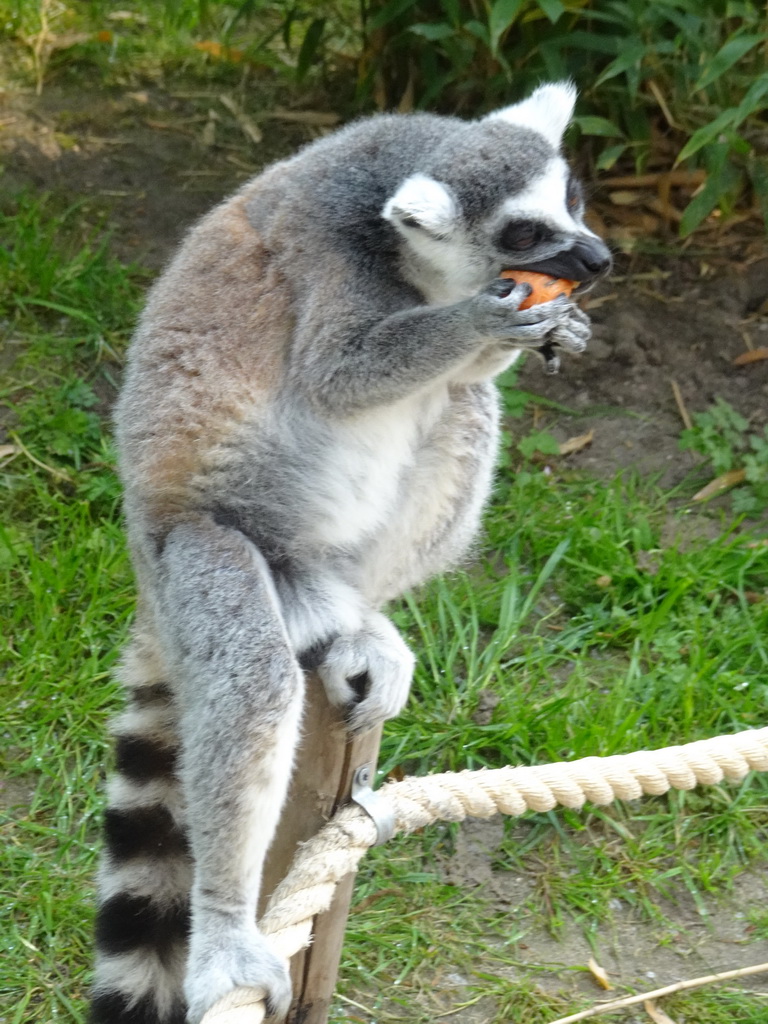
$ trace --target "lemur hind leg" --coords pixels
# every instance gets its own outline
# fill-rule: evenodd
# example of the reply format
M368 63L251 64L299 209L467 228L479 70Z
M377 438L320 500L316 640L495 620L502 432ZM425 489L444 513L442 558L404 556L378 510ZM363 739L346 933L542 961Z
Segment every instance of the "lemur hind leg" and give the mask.
M291 997L286 964L272 952L254 924L264 858L274 832L287 791L298 734L303 694L303 676L289 644L272 579L263 557L252 543L235 530L203 520L176 526L168 536L158 565L160 605L167 610L167 627L162 638L184 696L179 770L187 806L189 842L194 862L189 956L184 987L190 1024L196 1024L214 1002L238 985L265 986L272 1011L286 1013Z

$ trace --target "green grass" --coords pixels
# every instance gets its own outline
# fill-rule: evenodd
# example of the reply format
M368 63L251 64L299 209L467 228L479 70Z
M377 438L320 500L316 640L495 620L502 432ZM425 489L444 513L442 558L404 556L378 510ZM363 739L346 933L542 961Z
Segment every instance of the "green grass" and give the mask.
M88 84L114 89L165 82L166 76L187 76L196 80L197 84L237 89L256 77L266 90L274 72L286 86L294 77L294 68L311 15L277 0L259 3L257 19L236 16L239 5L203 4L196 0L139 0L127 10L105 0L76 5L48 4L45 18L47 31L60 45L35 52L35 43L43 27L43 0L1 0L0 9L3 19L0 35L10 41L4 52L9 69L20 82L32 83L41 91L51 87ZM214 43L214 52L199 47L199 43ZM204 6L209 10L209 18L200 18Z
M486 555L468 569L436 581L394 609L394 617L419 656L414 693L405 714L387 727L380 770L422 773L487 765L543 762L675 743L767 723L768 709L768 552L743 525L723 520L719 536L698 541L702 513L689 511L685 486L671 494L629 474L604 483L556 468L549 475L527 462L503 473L487 518ZM13 449L1 458L0 601L2 605L3 728L2 775L7 818L0 860L11 921L3 926L2 1024L82 1020L88 975L92 896L108 718L120 704L111 676L134 604L107 431L107 399L138 303L143 275L114 261L82 209L55 210L46 199L22 201L0 217L0 285L3 349L13 355L0 395ZM536 815L508 822L488 860L496 873L529 879L529 891L520 906L504 907L483 889L448 884L445 867L456 850L456 829L442 825L370 853L359 879L334 1019L426 1021L463 1005L489 1022L543 1023L574 1008L573 1001L539 986L552 965L522 965L520 947L533 927L559 937L574 928L593 942L611 925L616 899L672 933L671 906L683 896L704 911L743 866L760 859L768 822L765 776L745 782L610 808ZM757 995L715 990L670 1000L669 1013L705 1024L765 1020L765 1002ZM585 965L554 967L566 988ZM765 935L765 916L751 910L755 938Z
M672 512L668 496L649 483L628 477L604 483L578 476L557 478L523 471L513 483L502 482L486 526L495 566L439 580L412 600L397 621L422 653L416 679L423 701L391 727L386 765L397 763L407 749L409 769L425 770L417 735L429 736L440 722L452 741L438 747L444 767L548 759L619 752L630 744L655 746L761 723L768 695L768 604L749 600L768 586L768 552L748 534L726 526L717 541L663 544L662 534L686 533L691 516L685 507ZM480 692L491 688L500 700L492 722L479 730L472 722ZM423 752L433 765L434 737Z
M105 713L117 706L116 686L110 678L134 603L118 509L118 488L96 390L106 393L139 296L133 274L110 259L77 208L54 211L49 200L24 199L0 215L0 308L3 352L7 354L1 404L13 451L0 460L0 502L4 511L0 535L0 601L3 630L0 651L3 678L2 804L5 836L0 852L3 900L12 912L2 931L4 966L0 986L3 1023L83 1019L92 919L91 902L106 750Z

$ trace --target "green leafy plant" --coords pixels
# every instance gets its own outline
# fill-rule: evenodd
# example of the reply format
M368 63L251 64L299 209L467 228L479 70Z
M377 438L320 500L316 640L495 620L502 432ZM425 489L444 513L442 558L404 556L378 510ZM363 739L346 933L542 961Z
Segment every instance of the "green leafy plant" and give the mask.
M10 516L30 502L58 499L63 493L87 504L95 516L113 514L119 492L108 435L107 400L111 396L121 351L131 330L139 300L137 280L149 277L145 272L121 264L106 252L106 240L84 215L83 203L58 209L50 196L22 194L0 211L0 309L8 355L0 396L0 412L6 443L4 459L0 459L0 484L5 510ZM35 466L41 475L34 480L19 470Z
M18 433L25 445L39 452L43 458L53 456L57 463L71 466L79 471L84 461L94 457L101 438L101 418L91 409L97 402L97 398L88 384L80 378L70 378L53 391L47 389L36 394L18 409Z
M694 426L682 432L680 443L681 449L695 451L705 457L717 478L722 480L722 487L712 489L713 494L733 486L731 494L734 512L752 514L768 507L768 425L760 432L750 430L750 423L726 402L718 398L714 406L704 412L693 414Z

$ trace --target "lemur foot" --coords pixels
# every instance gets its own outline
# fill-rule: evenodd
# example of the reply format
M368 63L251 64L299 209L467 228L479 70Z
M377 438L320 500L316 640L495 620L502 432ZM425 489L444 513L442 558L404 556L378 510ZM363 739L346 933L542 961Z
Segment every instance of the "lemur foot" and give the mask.
M199 1024L205 1014L215 1003L237 987L261 988L266 992L267 1013L279 1019L286 1016L291 1002L291 985L287 962L274 953L255 925L246 928L220 924L216 929L205 932L201 937L193 935L184 988L188 1006L187 1024Z

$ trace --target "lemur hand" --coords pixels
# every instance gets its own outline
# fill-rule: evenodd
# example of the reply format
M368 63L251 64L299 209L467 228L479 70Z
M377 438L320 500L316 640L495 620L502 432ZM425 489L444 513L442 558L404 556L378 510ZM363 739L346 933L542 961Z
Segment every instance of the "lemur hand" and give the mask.
M363 732L398 714L406 702L409 691L415 658L395 628L384 615L373 614L359 631L337 637L328 648L317 670L323 682L330 702L336 706L345 709L349 730L355 733Z
M577 353L584 351L591 336L591 323L586 313L573 303L567 302L567 317L559 322L547 339L548 342L561 347L567 351Z
M496 280L484 291L468 300L468 312L474 329L483 338L493 338L515 347L537 348L549 339L570 351L582 351L589 335L588 319L565 295L520 311L519 306L531 293L531 286L521 282L509 291L509 280Z

